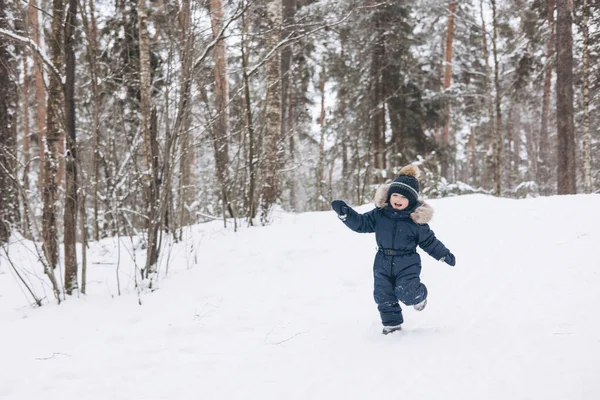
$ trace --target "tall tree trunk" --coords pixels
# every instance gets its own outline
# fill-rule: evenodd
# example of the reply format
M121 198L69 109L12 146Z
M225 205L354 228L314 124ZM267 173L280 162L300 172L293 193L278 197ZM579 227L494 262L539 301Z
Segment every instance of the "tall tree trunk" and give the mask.
M144 277L148 278L150 272L154 272L154 266L157 260L157 231L159 215L158 214L158 196L156 182L157 171L155 170L154 149L152 130L151 87L150 58L150 52L149 37L147 27L147 19L146 0L138 0L138 6L137 10L139 25L140 71L140 99L141 119L140 123L142 132L143 146L144 174L143 174L147 216L148 241L147 246L147 255L144 273Z
M183 0L180 12L180 33L179 38L182 44L180 56L181 62L181 72L180 97L174 131L179 138L180 146L179 177L179 224L181 228L191 223L191 215L187 208L190 203L192 191L190 190L191 176L191 162L193 150L191 148L189 131L190 121L190 116L193 54L194 35L190 35L191 19L190 0Z
M91 86L93 99L92 124L92 138L93 168L92 191L93 215L93 236L96 241L100 239L99 216L99 199L100 159L100 93L98 81L98 75L96 66L97 62L98 47L97 38L97 30L94 0L89 0L89 5L84 1L81 13L84 30L88 40L87 55L90 70ZM89 11L89 23L88 20L85 5L88 5ZM84 293L83 284L82 285L82 293ZM83 276L81 280L85 283Z
M261 196L261 222L264 226L269 223L271 209L278 196L278 175L279 157L278 150L281 128L281 90L280 86L281 56L279 51L275 50L266 65L266 84L267 88L266 99L266 124L264 138L264 146L263 175L264 179ZM269 28L266 40L267 49L275 49L280 39L280 30L282 19L282 7L281 0L270 0L267 5L267 13L266 22Z
M17 78L16 69L16 60L9 48L9 42L2 40L0 44L0 89L0 243L8 242L12 230L19 222L17 187L16 137L18 96L16 82ZM6 10L6 0L0 0L0 29L10 30Z
M228 201L227 191L229 186L228 171L229 160L228 149L229 149L227 104L228 93L227 89L226 56L225 43L223 39L218 37L223 25L223 12L221 0L210 0L211 22L213 37L217 41L213 53L215 61L214 71L215 77L215 91L217 118L212 129L217 178L223 209L224 224L227 209L232 217L233 215L231 207Z
M320 80L321 108L319 123L320 128L319 155L316 173L316 185L315 206L316 210L324 211L328 205L324 200L326 197L324 191L325 147L325 135L326 131L325 120L326 113L325 106L325 92L326 74L325 59L323 61Z
M64 224L65 290L67 294L71 295L73 290L78 288L78 279L77 274L78 270L76 246L77 215L78 207L77 156L75 114L75 66L74 33L76 26L76 20L78 0L69 0L69 4L65 28L65 106L67 151L66 162L66 186L64 216Z
M557 55L557 115L561 116L557 120L558 145L557 150L558 163L557 184L558 194L576 194L575 141L574 120L573 89L573 58L572 17L573 5L572 0L565 0L557 3L556 49Z
M583 48L583 69L582 73L583 85L583 120L582 124L583 134L583 151L584 193L593 193L592 174L591 137L589 126L590 125L589 110L590 97L589 90L589 56L590 52L589 45L589 6L587 0L583 0L583 27L583 37L584 41Z
M493 21L493 53L495 68L494 67L495 78L494 76L496 94L495 99L496 122L495 143L495 191L497 196L501 196L503 188L502 176L503 160L503 140L501 107L501 92L499 74L499 65L497 48L498 32L498 26L496 4L496 0L491 0Z
M484 16L483 5L483 0L480 0L480 14L482 26L483 55L485 68L484 78L486 95L485 100L489 120L488 125L488 132L487 139L484 134L484 141L489 144L495 137L495 124L494 105L492 91L492 86L490 73L491 69L489 61L489 53L487 39L487 30ZM478 177L479 182L488 182L491 180L487 178L487 172L486 163L484 163L483 176Z
M23 90L23 117L24 125L23 148L24 157L23 182L23 187L26 195L30 191L29 177L31 157L31 142L30 111L30 100L29 96L30 80L28 73L27 62L28 64L28 53L25 47L22 54L22 67L24 75ZM24 208L28 205L23 203L23 208L24 210L21 227L25 238L32 239L30 228L29 214Z
M46 131L46 99L45 84L43 76L43 63L39 56L35 54L34 70L35 86L36 112L37 137L40 155L40 175L39 177L40 187L43 188L44 182L44 172L45 166L44 162L45 156L44 152ZM37 0L30 0L29 7L29 19L32 38L35 44L41 47L40 34L40 29L38 20L38 4Z
M458 2L449 2L448 9L448 21L445 52L444 85L444 91L447 91L451 87L452 69L453 39L454 37L454 21ZM448 104L446 112L447 112L447 121L444 127L443 136L443 145L447 152L447 154L450 158L450 132L451 110L451 106ZM443 160L441 173L446 179L450 179L450 171L449 167L452 160Z
M552 79L553 64L552 60L554 52L554 18L555 0L547 0L547 18L549 33L546 43L546 63L543 89L542 108L539 149L539 156L534 159L534 164L538 158L541 161L538 167L538 181L543 195L549 195L552 191L550 187L551 163L549 140L549 119Z
M469 157L468 158L469 162L466 168L468 172L468 176L469 178L468 182L474 186L478 186L478 179L477 162L475 140L475 128L471 127L468 143L468 153Z
M256 167L257 163L255 151L255 135L252 110L250 89L248 71L248 59L249 55L247 41L247 25L245 15L242 15L242 37L241 44L242 66L242 74L244 89L244 102L245 122L248 133L248 146L247 161L249 185L246 202L247 206L247 210L246 215L250 226L252 226L254 218L256 214L255 194L256 190Z
M294 156L292 153L294 144L293 133L294 135L292 116L294 103L292 100L292 66L293 48L291 44L282 48L281 53L281 105L282 109L281 134L283 144L289 136L288 161L293 160ZM284 28L281 32L281 40L289 36L293 33L293 28L296 6L296 0L282 0L282 13ZM293 212L296 208L296 197L295 192L296 180L292 174L291 179L286 180L290 194L289 199L290 208Z
M374 178L376 183L382 183L385 170L385 135L384 137L385 125L384 96L383 92L384 88L382 74L385 51L384 36L384 28L382 25L380 14L376 12L373 17L374 28L376 35L371 56L370 79L371 85L370 94L371 98L370 105L370 120L369 122L374 171Z
M44 251L50 268L54 269L58 262L57 214L56 205L58 200L57 195L57 181L59 146L59 142L62 136L61 107L63 97L62 92L62 85L56 74L49 74L46 130L44 183L43 196L43 216L42 216ZM50 40L51 61L58 69L62 64L62 24L64 12L63 0L53 0L52 33Z

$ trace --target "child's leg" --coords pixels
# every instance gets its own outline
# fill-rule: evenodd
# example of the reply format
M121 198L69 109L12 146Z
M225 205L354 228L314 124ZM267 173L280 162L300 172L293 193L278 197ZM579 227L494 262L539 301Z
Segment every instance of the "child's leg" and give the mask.
M394 290L393 277L386 272L385 266L379 266L374 269L374 298L379 310L383 326L395 326L403 323L402 311L399 304Z
M398 299L404 304L408 306L415 305L424 301L427 297L428 292L426 286L421 282L418 274L411 274L411 275L399 277L396 281L395 289L395 293Z

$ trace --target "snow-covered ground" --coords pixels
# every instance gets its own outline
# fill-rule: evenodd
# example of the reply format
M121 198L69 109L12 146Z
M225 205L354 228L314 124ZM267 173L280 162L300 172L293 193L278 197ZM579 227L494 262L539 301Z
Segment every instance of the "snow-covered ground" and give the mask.
M241 229L237 234L216 222L189 229L183 242L165 248L157 290L137 293L134 286L134 261L143 266L143 249L133 252L130 239L109 239L92 244L88 254L89 272L88 295L55 304L28 242L12 243L8 250L12 260L45 300L43 308L30 308L30 300L0 250L0 399L125 399L419 399L515 399L600 400L600 195L585 195L513 200L474 195L430 201L437 212L430 226L458 258L454 269L423 254L423 280L430 292L428 307L421 313L405 307L404 331L383 337L378 313L372 298L372 262L375 251L374 235L352 233L330 212L280 215L273 226ZM122 295L117 295L117 266Z

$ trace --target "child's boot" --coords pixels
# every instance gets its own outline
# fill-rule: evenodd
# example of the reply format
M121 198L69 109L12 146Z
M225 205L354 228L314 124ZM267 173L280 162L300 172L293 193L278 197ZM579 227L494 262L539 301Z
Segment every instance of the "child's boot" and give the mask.
M401 324L397 324L399 325L391 326L384 326L382 332L382 334L386 335L392 333L396 331L400 331L401 329Z
M424 299L424 300L419 303L418 303L413 306L416 311L421 311L426 307L427 303L427 299Z

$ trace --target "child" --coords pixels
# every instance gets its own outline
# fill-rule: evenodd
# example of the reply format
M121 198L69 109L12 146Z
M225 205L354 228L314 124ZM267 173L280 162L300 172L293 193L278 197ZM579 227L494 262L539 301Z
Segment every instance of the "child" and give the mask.
M420 311L425 308L427 301L427 287L420 281L421 263L420 257L416 250L417 244L436 260L444 261L451 266L455 266L455 257L436 237L427 224L433 215L433 210L429 205L419 202L419 169L412 164L401 168L398 176L391 184L383 185L376 191L375 198L376 208L364 214L359 214L343 201L334 199L332 207L347 227L359 233L375 232L378 249L374 263L374 298L379 310L385 335L400 330L403 319L399 301Z

